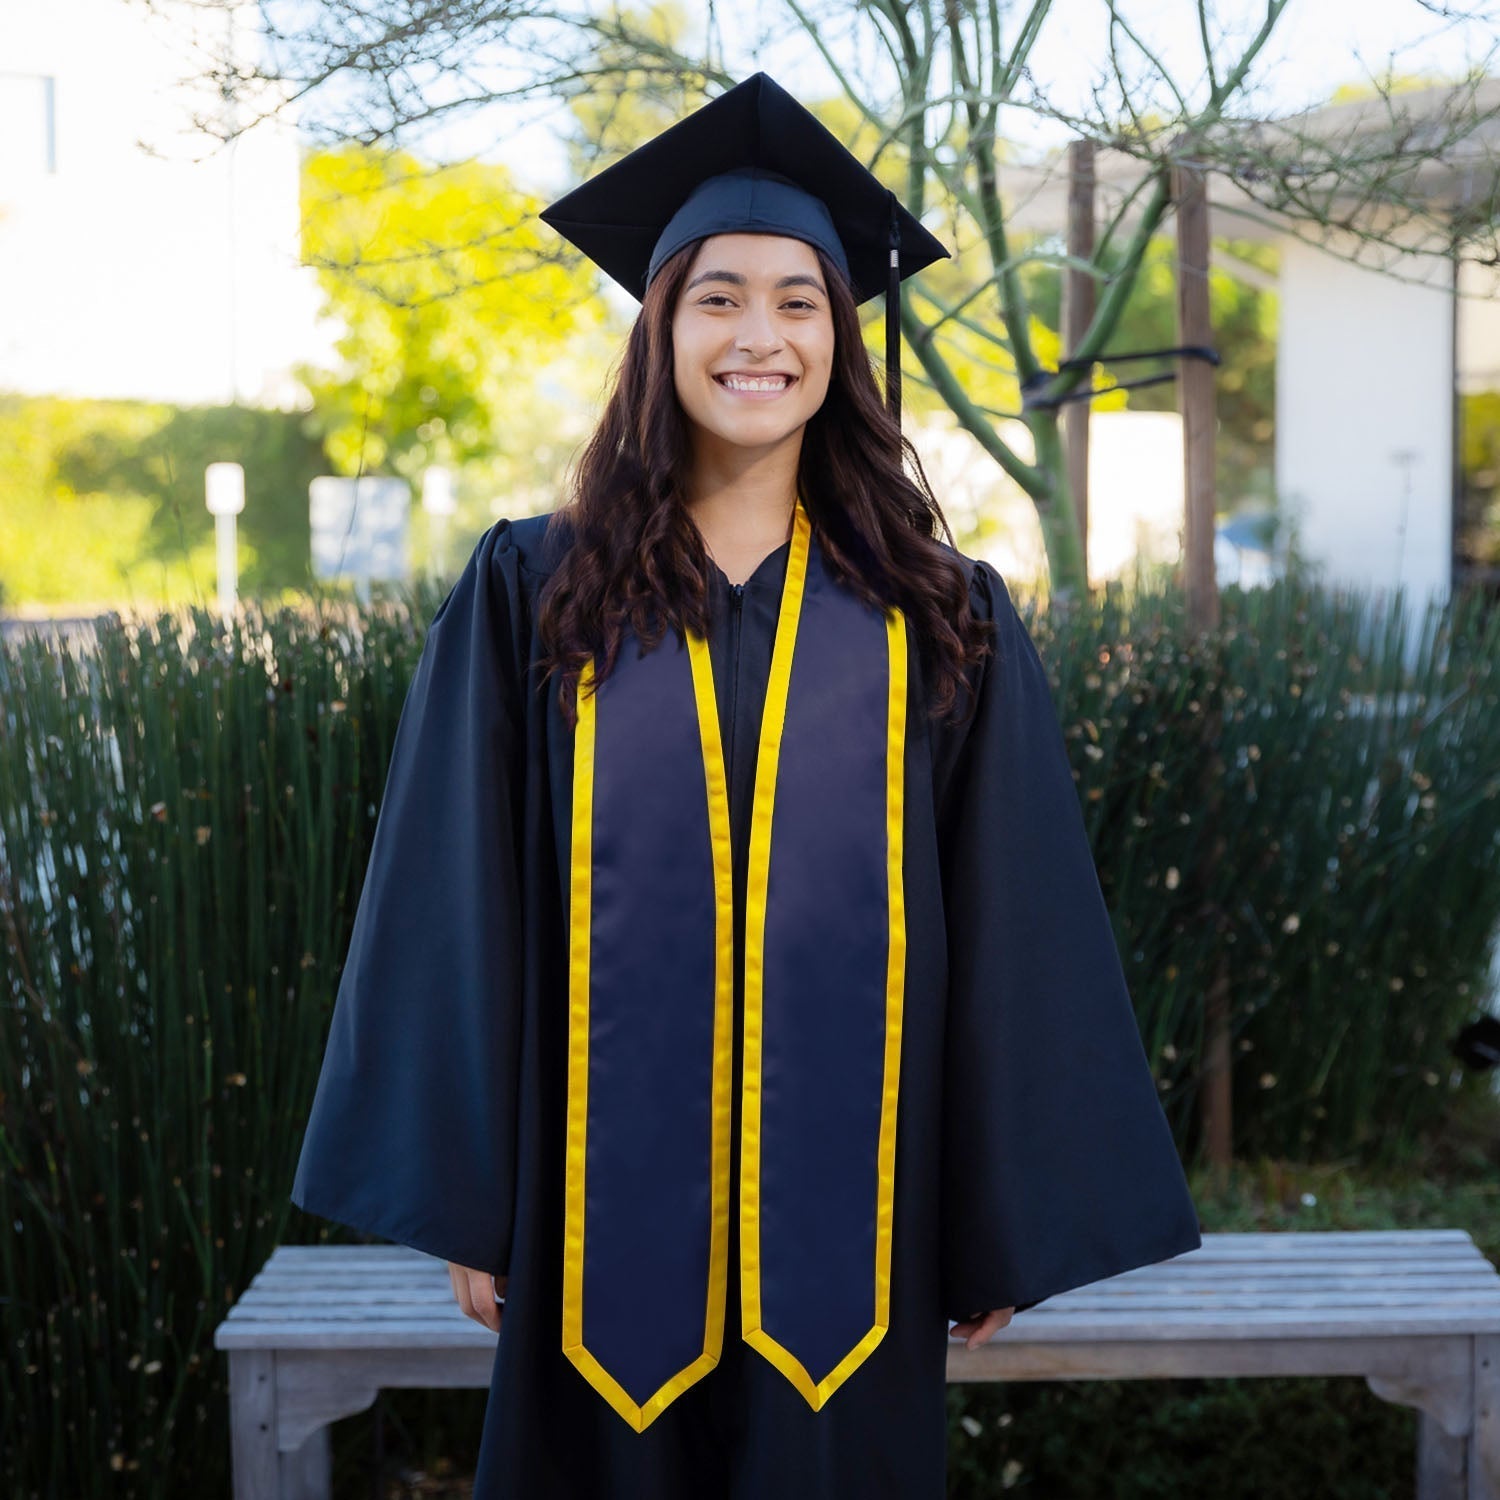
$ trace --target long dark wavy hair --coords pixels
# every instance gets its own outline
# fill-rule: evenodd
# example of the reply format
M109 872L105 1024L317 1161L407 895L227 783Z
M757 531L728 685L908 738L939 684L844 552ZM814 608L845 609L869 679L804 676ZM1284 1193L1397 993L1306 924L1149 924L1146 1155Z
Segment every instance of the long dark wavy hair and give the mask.
M539 594L536 624L542 646L542 681L557 676L560 707L569 725L575 724L578 675L592 655L596 682L612 671L628 624L649 651L669 628L709 633L709 554L686 506L684 483L691 466L690 426L675 392L671 328L676 306L699 242L693 242L670 258L652 281L628 338L612 393L574 472L567 502L549 522L547 545L560 527L571 532L557 567ZM884 404L862 336L854 295L841 270L819 250L817 255L830 299L836 346L826 400L806 425L800 455L798 489L831 572L866 601L881 608L900 607L911 621L930 689L928 711L934 717L968 710L972 693L966 670L992 651L991 626L970 611L967 580L955 554L936 538L953 536L914 450Z

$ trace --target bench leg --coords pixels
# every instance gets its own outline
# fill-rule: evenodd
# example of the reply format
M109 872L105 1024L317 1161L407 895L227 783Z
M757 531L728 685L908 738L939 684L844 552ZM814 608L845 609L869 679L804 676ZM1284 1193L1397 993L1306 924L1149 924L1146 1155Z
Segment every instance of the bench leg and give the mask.
M279 1453L275 1352L240 1350L229 1354L233 1500L328 1500L331 1487L331 1448L329 1427L322 1426L308 1435L297 1450Z
M1482 1405L1476 1378L1481 1374L1478 1347L1484 1340L1468 1338L1446 1342L1440 1354L1413 1360L1409 1368L1389 1368L1365 1375L1368 1386L1384 1400L1416 1408L1419 1414L1416 1477L1416 1500L1500 1500L1500 1490L1477 1488L1482 1470L1477 1454L1476 1416Z
M1417 1477L1417 1500L1500 1500L1500 1335L1480 1335L1473 1338L1472 1413L1467 1432L1457 1436L1451 1435L1430 1411L1422 1410L1419 1429Z
M280 1455L281 1469L280 1500L329 1500L331 1488L331 1452L330 1429L324 1426L308 1437L298 1450Z
M1450 1435L1432 1415L1424 1411L1419 1414L1416 1494L1417 1500L1467 1500L1465 1489L1468 1437Z
M274 1354L259 1350L236 1350L229 1353L230 1410L234 1500L280 1500L280 1460L277 1448L276 1401Z
M1474 1417L1468 1441L1468 1493L1464 1500L1500 1500L1500 1335L1477 1335L1474 1340Z

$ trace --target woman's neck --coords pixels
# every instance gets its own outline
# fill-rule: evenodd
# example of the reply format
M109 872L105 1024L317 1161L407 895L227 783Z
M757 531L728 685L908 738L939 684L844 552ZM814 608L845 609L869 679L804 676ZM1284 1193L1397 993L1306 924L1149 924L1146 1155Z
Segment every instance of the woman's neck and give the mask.
M688 490L687 509L722 567L724 557L770 552L790 535L797 494L797 478L801 443L780 445L767 453L751 454L742 449L695 452Z

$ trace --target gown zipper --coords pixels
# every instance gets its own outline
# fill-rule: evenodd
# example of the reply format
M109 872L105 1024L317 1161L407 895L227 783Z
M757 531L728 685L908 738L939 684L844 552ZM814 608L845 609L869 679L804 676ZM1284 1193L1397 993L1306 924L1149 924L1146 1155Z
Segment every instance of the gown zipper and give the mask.
M743 940L743 909L738 896L738 870L731 876L735 893L734 930L735 972L732 990L730 1140L730 1219L729 1276L724 1313L725 1359L737 1362L743 1352L740 1344L742 1321L739 1265L741 1092L743 1084L742 1036L743 1022L743 976L739 956ZM731 676L726 781L733 801L735 748L737 737L737 709L740 668L742 614L744 582L731 584L732 624ZM716 1412L718 1423L727 1440L730 1418L724 1412ZM709 1382L717 1399L724 1399L722 1383ZM736 845L733 862L737 866L742 857Z
M732 614L731 687L728 728L728 762L725 773L727 782L732 788L736 732L736 715L738 691L741 621L744 586L742 582L731 584Z

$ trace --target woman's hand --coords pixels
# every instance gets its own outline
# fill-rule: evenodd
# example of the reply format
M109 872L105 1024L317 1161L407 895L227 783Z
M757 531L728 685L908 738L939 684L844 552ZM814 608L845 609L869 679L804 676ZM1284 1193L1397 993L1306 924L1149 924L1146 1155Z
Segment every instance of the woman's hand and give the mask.
M495 1277L488 1273L447 1262L450 1280L456 1300L463 1313L495 1332L500 1332L503 1308L495 1299L504 1296L509 1276Z
M1015 1311L1013 1306L974 1315L969 1319L954 1324L950 1335L965 1338L967 1348L973 1349L988 1341L996 1331L1008 1325Z

